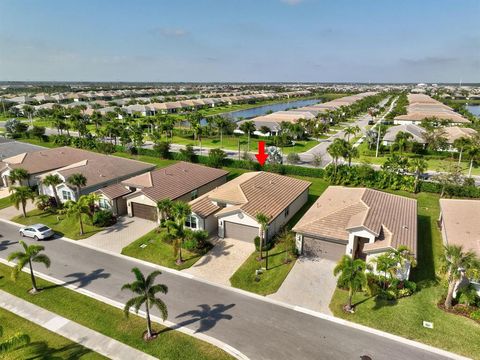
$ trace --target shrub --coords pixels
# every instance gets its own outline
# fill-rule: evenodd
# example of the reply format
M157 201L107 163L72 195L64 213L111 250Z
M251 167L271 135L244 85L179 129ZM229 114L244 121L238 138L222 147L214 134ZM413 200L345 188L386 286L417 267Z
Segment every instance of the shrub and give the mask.
M93 216L93 223L95 226L104 227L113 225L116 221L116 219L112 212L108 210L101 210L96 212L95 212Z
M264 240L262 251L267 251L271 249L273 247L274 243L273 241L267 241L269 240L265 241ZM254 238L254 242L256 250L256 251L260 251L260 238L261 237L257 236Z
M50 211L56 208L56 199L47 195L39 195L37 198L36 206L38 210L43 211Z
M298 164L300 162L300 158L298 154L296 153L289 153L287 156L287 162L290 164Z
M477 291L470 283L469 285L465 287L461 290L460 295L458 298L458 302L461 304L464 304L468 306L476 305L478 303L479 299L478 294L477 296Z
M415 282L407 280L406 279L403 283L403 285L405 288L410 290L412 294L413 293L416 292L417 286L417 284Z
M217 148L210 150L208 157L208 165L215 168L220 168L224 165L224 161L226 158L226 153L222 150L218 148Z
M165 141L158 142L160 143L155 144L153 148L156 153L163 159L168 159L171 157L170 148L170 143Z
M197 156L194 151L193 146L189 144L185 148L180 150L181 160L189 162L197 162Z
M5 123L5 131L15 137L19 136L27 131L28 127L28 125L14 118L15 119L8 119Z
M193 231L189 230L191 231L187 231L187 235L185 240L184 243L184 248L191 250L203 250L208 248L209 244L207 240L209 235L207 231L201 230Z
M97 142L95 147L98 152L105 154L111 154L115 152L115 148L114 144L110 143L102 142Z
M45 131L46 131L45 127L38 126L34 125L31 131L31 133L34 137L41 138L45 135Z
M127 145L127 150L130 155L136 155L138 154L138 150L137 147L133 146L134 145L129 145L128 147Z
M471 319L478 321L480 321L480 308L479 310L473 311L470 315Z

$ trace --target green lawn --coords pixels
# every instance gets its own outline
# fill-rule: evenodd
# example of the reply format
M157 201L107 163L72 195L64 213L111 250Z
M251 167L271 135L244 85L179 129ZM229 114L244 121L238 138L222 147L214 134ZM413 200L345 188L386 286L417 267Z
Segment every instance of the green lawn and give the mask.
M248 140L247 136L242 136L238 137L233 135L223 135L223 148L219 137L203 138L202 141L202 147L207 148L221 148L231 150L238 150L238 140L240 137L240 151L243 152L248 150ZM291 146L283 147L283 152L286 154L294 152L301 153L309 150L318 144L318 140L296 140L295 145ZM172 143L177 144L186 145L191 144L199 147L199 142L193 140L193 138L188 137L174 136ZM266 146L275 145L269 141L269 137L262 138L252 137L250 140L250 152L256 152L258 148L258 141L266 141Z
M179 270L185 269L190 267L204 255L198 254L182 249L182 256L185 261L180 265L175 264L176 258L174 255L173 246L160 240L157 230L155 229L123 248L122 254L160 265L163 266ZM139 246L145 244L147 245L143 248Z
M141 161L153 164L160 168L163 167L174 164L174 163L179 162L176 160L162 159L158 157L146 155L131 155L127 153L123 152L117 152L112 155L116 156Z
M2 209L6 208L10 206L12 206L12 204L10 200L10 196L6 196L8 197L1 198L0 201L0 209Z
M252 253L249 257L237 270L230 279L231 285L235 287L262 295L266 295L274 293L279 289L295 262L284 263L285 257L285 250L283 244L278 244L268 252L268 270L259 276L259 281L256 281L255 271L261 268L265 268L265 260L261 261L257 260L259 253L257 252Z
M60 146L52 142L46 142L40 139L36 138L22 138L16 140L19 141L32 144L35 145L42 146L48 148L55 148Z
M197 359L201 360L220 359L232 359L229 355L216 347L179 332L169 330L156 322L153 326L156 331L163 331L154 341L146 342L142 340L142 335L146 328L145 319L131 314L129 318L125 318L123 311L94 299L38 278L38 285L45 290L33 296L27 292L31 287L29 275L22 272L17 282L13 283L10 276L11 268L5 265L0 265L0 289L12 294L87 327L160 359ZM161 275L156 281L162 282Z
M69 340L10 312L4 309L0 308L0 323L3 328L3 334L0 338L0 340L4 340L16 334L20 333L27 334L30 338L30 343L25 346L19 347L5 354L2 354L2 359L6 360L23 359L71 359L94 360L107 359L107 358L91 350Z
M412 273L412 278L419 285L419 291L410 297L401 299L395 303L372 299L363 294L357 294L353 301L358 303L355 314L345 314L342 310L342 306L346 303L347 295L346 291L336 289L330 307L335 316L343 318L437 347L478 359L480 359L480 325L467 318L447 313L439 309L436 305L440 300L445 291L444 287L437 281L436 272L439 268L442 251L442 241L440 232L436 224L439 214L439 195L422 193L415 195L404 192L393 192L400 195L418 198L418 261L419 265ZM433 322L435 329L427 329L422 326L423 320Z
M60 235L75 240L85 239L102 230L102 228L91 225L90 219L85 215L83 215L84 229L84 234L80 236L79 232L80 228L78 220L74 218L63 215L60 215L48 213L36 209L27 213L27 217L25 218L21 215L14 217L12 221L25 225L30 225L40 223L46 225L51 228Z

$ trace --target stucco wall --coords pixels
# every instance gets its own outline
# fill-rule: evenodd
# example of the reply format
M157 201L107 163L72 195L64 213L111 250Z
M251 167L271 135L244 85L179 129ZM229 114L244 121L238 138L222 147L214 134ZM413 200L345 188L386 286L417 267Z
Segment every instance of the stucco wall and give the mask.
M218 236L220 237L224 237L224 222L226 221L230 222L259 228L259 224L256 221L256 220L245 214L242 211L238 210L238 211L232 214L218 218Z
M269 239L273 237L296 213L301 209L308 199L308 188L295 200L290 204L289 209L289 214L285 217L284 211L278 216L272 222L269 227L268 234Z

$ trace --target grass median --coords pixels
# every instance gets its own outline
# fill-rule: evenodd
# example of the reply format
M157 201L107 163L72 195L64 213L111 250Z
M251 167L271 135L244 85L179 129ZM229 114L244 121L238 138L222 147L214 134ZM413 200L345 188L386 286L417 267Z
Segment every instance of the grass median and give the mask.
M142 336L146 326L145 319L132 314L128 319L124 316L123 311L99 301L38 278L39 287L45 289L36 295L31 295L27 292L31 287L29 274L21 273L16 283L10 279L11 268L0 263L0 289L78 323L153 356L163 359L221 359L233 359L227 353L212 345L177 331L169 331L163 332L153 341L147 342L143 341ZM154 324L154 329L160 331L166 328L158 324Z

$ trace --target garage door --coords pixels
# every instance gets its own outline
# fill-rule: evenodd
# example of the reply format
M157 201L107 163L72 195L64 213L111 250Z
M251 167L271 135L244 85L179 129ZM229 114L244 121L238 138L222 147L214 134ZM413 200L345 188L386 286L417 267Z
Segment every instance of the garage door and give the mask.
M250 226L224 221L224 238L231 238L248 242L253 243L255 237L259 235L259 228Z
M154 221L157 221L157 208L152 206L132 202L132 215L141 218Z
M323 258L335 261L338 261L342 256L346 254L346 245L319 239L304 237L303 248L303 252L304 256L315 258L313 257Z

